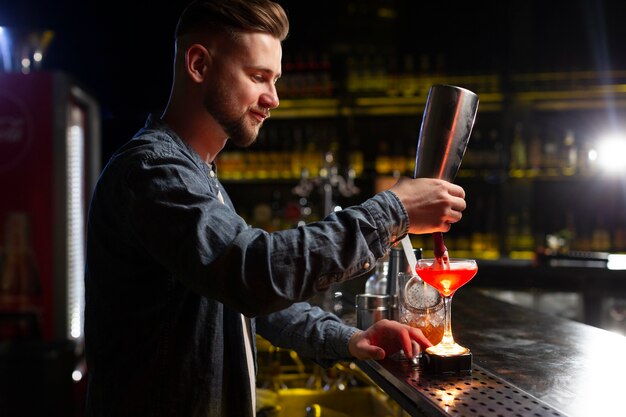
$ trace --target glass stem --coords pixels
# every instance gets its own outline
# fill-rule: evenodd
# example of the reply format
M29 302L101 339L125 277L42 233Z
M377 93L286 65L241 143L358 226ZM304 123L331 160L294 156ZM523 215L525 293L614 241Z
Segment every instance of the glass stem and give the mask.
M443 297L444 305L445 318L444 319L444 334L442 339L441 344L447 345L451 345L455 344L452 333L451 326L451 307L452 295Z

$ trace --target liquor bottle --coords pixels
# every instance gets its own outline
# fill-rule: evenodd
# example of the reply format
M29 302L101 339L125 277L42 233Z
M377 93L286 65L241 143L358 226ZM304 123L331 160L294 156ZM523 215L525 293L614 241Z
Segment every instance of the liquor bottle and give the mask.
M560 167L559 152L559 141L555 136L553 132L547 132L544 139L543 148L543 165L545 169L546 174L552 176L557 174Z
M318 143L325 138L320 137L320 130L312 124L305 125L304 136L305 149L304 156L304 166L307 170L311 178L315 178L319 176L319 172L322 164L323 158L321 151L318 148Z
M379 141L378 146L378 154L375 160L375 170L377 175L390 175L393 169L391 159L389 143L388 141L383 139Z
M418 82L415 76L414 59L410 54L406 54L404 58L402 74L400 78L400 91L403 97L412 97L416 94L418 87Z
M592 237L592 250L597 251L605 252L611 250L611 240L609 232L607 228L604 223L603 219L599 218L596 222L596 226L593 230Z
M535 249L535 245L534 238L532 232L530 214L528 209L523 209L520 220L519 234L517 240L517 249L526 252L533 252Z
M387 96L392 97L396 97L400 95L401 91L401 78L402 74L398 62L398 57L396 55L389 57L387 64L387 72L388 76L387 87Z
M613 221L611 222L612 236L612 247L611 251L614 252L624 253L626 250L626 214L624 210L620 210L615 216Z
M485 229L485 211L486 213L485 203L483 199L476 200L474 209L472 231L470 239L470 250L477 255L473 256L481 256L487 248L487 245Z
M306 166L306 161L305 144L302 127L298 125L292 129L291 141L293 142L293 148L291 154L291 179L301 179L303 170L308 169ZM289 136L285 135L285 139ZM307 177L309 174L307 170Z
M426 54L421 54L419 58L419 66L420 90L420 94L427 94L429 90L431 85L433 85L432 72L430 57Z
M488 133L486 146L483 152L483 162L485 168L496 171L502 169L504 166L504 151L503 146L498 129L494 127L490 129Z
M534 173L540 172L543 167L542 149L541 142L541 137L539 133L536 128L535 128L530 138L528 149L528 162L530 170Z
M563 141L562 147L561 166L563 174L567 176L575 175L578 164L578 151L575 140L574 131L570 129L568 129L565 134Z
M371 95L378 96L383 96L387 94L388 88L388 77L386 60L384 56L377 53L374 57L372 61L372 71L370 83L372 88L370 89Z
M510 257L512 253L517 251L518 235L519 237L520 232L519 215L516 213L511 213L507 216L506 223L506 236L505 241L506 247L506 251Z
M510 172L513 177L519 177L523 176L523 170L525 170L527 166L527 159L526 146L523 139L522 132L522 127L521 123L516 124L510 150Z
M387 286L388 264L388 260L384 259L380 259L377 263L375 268L372 274L368 278L365 285L365 293L370 294L384 295L386 292Z
M349 95L356 95L358 92L360 80L359 77L359 64L357 58L353 55L349 55L346 59L346 89Z

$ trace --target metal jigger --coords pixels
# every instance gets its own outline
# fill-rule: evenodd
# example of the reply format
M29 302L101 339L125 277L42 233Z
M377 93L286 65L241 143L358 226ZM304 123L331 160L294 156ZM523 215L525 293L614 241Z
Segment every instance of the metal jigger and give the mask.
M436 178L453 182L457 174L469 140L477 112L479 100L476 94L466 89L449 85L435 85L430 88L424 113L418 142L414 178ZM464 354L456 356L439 356L424 352L421 358L421 365L425 371L438 374L442 373L471 371L472 361L472 355L469 351ZM435 257L447 259L448 255L443 240L443 234L439 232L434 234L435 245L434 247Z

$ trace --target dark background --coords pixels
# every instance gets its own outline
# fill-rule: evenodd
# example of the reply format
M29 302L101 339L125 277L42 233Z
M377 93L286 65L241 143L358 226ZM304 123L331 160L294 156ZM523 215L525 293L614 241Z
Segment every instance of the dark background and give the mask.
M559 71L613 69L626 69L626 52L620 49L626 34L623 22L626 17L626 2L618 0L586 0L474 1L470 2L395 0L364 1L324 0L309 2L298 0L280 0L291 18L291 34L284 44L284 56L311 50L329 52L340 62L352 53L382 52L391 55L413 54L445 58L443 70L449 73L478 73L522 71ZM104 158L140 127L149 112L160 112L166 103L169 92L173 52L173 33L178 15L188 2L180 0L166 2L130 1L84 1L0 0L0 25L27 28L45 28L54 30L55 36L43 65L44 69L65 71L76 78L100 103L102 111Z

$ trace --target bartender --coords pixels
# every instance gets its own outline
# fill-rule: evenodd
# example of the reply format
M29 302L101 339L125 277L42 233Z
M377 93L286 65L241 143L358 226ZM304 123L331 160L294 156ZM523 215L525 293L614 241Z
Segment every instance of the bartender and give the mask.
M279 104L275 83L281 74L281 44L290 29L285 10L270 0L203 0L190 3L180 16L175 35L174 75L169 102L161 115L149 115L144 127L114 154L102 172L92 198L89 215L86 278L85 338L89 380L86 416L254 416L255 358L254 333L258 333L277 346L290 348L326 367L341 359L380 359L401 349L409 354L412 340L424 347L430 345L420 331L392 321L380 322L363 332L343 324L337 318L303 301L335 284L368 273L398 239L409 233L447 231L465 209L464 190L456 185L436 179L401 179L389 190L378 194L359 205L331 214L321 221L293 229L269 233L249 226L238 214L218 178L215 158L229 140L241 148L253 144L265 119ZM154 71L150 58L141 56L127 67L137 71Z

